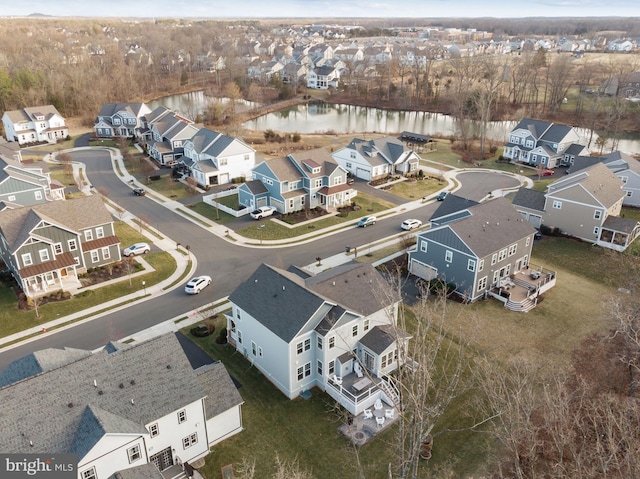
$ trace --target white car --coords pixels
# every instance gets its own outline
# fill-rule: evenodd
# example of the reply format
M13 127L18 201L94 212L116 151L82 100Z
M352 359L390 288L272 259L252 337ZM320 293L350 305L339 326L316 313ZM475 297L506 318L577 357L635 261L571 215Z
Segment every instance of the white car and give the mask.
M189 294L197 294L201 292L204 288L210 285L212 281L211 277L206 275L201 275L203 276L198 276L191 279L185 286L185 292Z
M149 244L145 243L136 243L123 250L123 256L127 257L134 255L145 254L149 252L150 248Z
M408 219L404 221L403 221L401 225L401 229L408 231L418 228L422 226L422 221L417 219Z
M264 217L267 217L273 215L276 211L277 210L273 207L269 206L262 206L251 212L250 215L252 218L258 220Z

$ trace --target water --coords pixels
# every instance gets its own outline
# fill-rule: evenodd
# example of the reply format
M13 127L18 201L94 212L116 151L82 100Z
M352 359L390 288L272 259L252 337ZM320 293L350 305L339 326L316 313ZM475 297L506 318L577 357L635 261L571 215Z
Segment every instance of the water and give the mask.
M456 136L456 128L455 121L451 116L439 113L385 110L376 108L338 104L304 104L267 114L242 124L245 129L264 131L270 129L278 132L307 134L318 133L355 134L364 132L394 134L406 131L435 136ZM151 109L163 105L170 109L180 112L190 118L195 118L195 113L202 113L211 102L225 102L229 99L208 97L201 91L167 97L148 103ZM502 143L506 142L508 134L518 122L512 121L494 121L489 123L487 131L488 138ZM618 150L633 154L640 153L640 135L630 135L619 140ZM576 129L584 141L588 140L590 131L586 129ZM243 107L254 108L257 104L241 100ZM596 151L595 140L598 136L594 134L590 150ZM472 131L477 132L477 124ZM606 147L603 152L609 151Z

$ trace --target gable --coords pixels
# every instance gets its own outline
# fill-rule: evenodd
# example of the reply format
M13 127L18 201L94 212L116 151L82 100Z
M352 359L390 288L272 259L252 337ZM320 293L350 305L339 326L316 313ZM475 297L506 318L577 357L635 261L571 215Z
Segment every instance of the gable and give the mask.
M594 206L602 206L598 200L593 195L588 192L579 184L575 184L561 190L555 191L547 195L549 200L557 199L560 200L565 200Z

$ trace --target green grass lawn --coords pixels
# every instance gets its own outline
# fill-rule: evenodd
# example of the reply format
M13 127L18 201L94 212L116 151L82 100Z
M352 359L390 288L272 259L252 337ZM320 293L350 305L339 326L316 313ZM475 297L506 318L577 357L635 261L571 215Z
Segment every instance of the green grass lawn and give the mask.
M427 196L446 187L448 183L439 181L433 178L429 178L415 181L408 180L396 183L385 189L395 195L411 201Z

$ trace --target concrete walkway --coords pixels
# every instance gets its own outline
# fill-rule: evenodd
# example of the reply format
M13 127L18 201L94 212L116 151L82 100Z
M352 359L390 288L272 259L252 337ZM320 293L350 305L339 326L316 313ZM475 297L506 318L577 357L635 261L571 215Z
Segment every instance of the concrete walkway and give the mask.
M0 345L22 340L34 340L57 326L57 332L120 310L182 286L182 282L176 282L182 276L191 276L197 267L197 258L176 250L176 243L149 225L140 228L138 219L129 213L116 210L116 206L105 199L106 206L112 213L143 234L152 244L173 256L177 266L173 274L163 281L119 298L47 323L0 339ZM146 197L171 210L222 239L241 246L258 248L279 247L285 244L305 244L354 226L350 223L337 225L318 231L283 240L265 240L261 242L235 234L230 230L190 210L186 215L184 205L148 189ZM140 341L195 324L228 308L227 298L222 298L216 302L202 308L182 314L179 318L173 318L122 340L127 341ZM385 218L406 213L421 207L427 202L435 198L441 190L456 191L460 186L454 177L465 169L443 169L438 163L432 162L434 166L419 166L429 175L442 177L448 184L440 190L426 197L394 207L384 212ZM383 241L355 246L350 253L344 252L303 267L304 271L314 274L351 261L358 255L376 251L398 243L398 235ZM146 187L127 172L119 149L103 147L110 152L114 171L130 188ZM84 163L73 162L74 178L80 189L86 195L97 194L86 177ZM530 187L532 183L530 179L520 175L508 174ZM58 152L45 155L45 161L55 163ZM375 266L405 252L401 251L374 264ZM149 273L149 265L138 275ZM94 148L80 147L66 152ZM491 192L495 196L501 192Z

